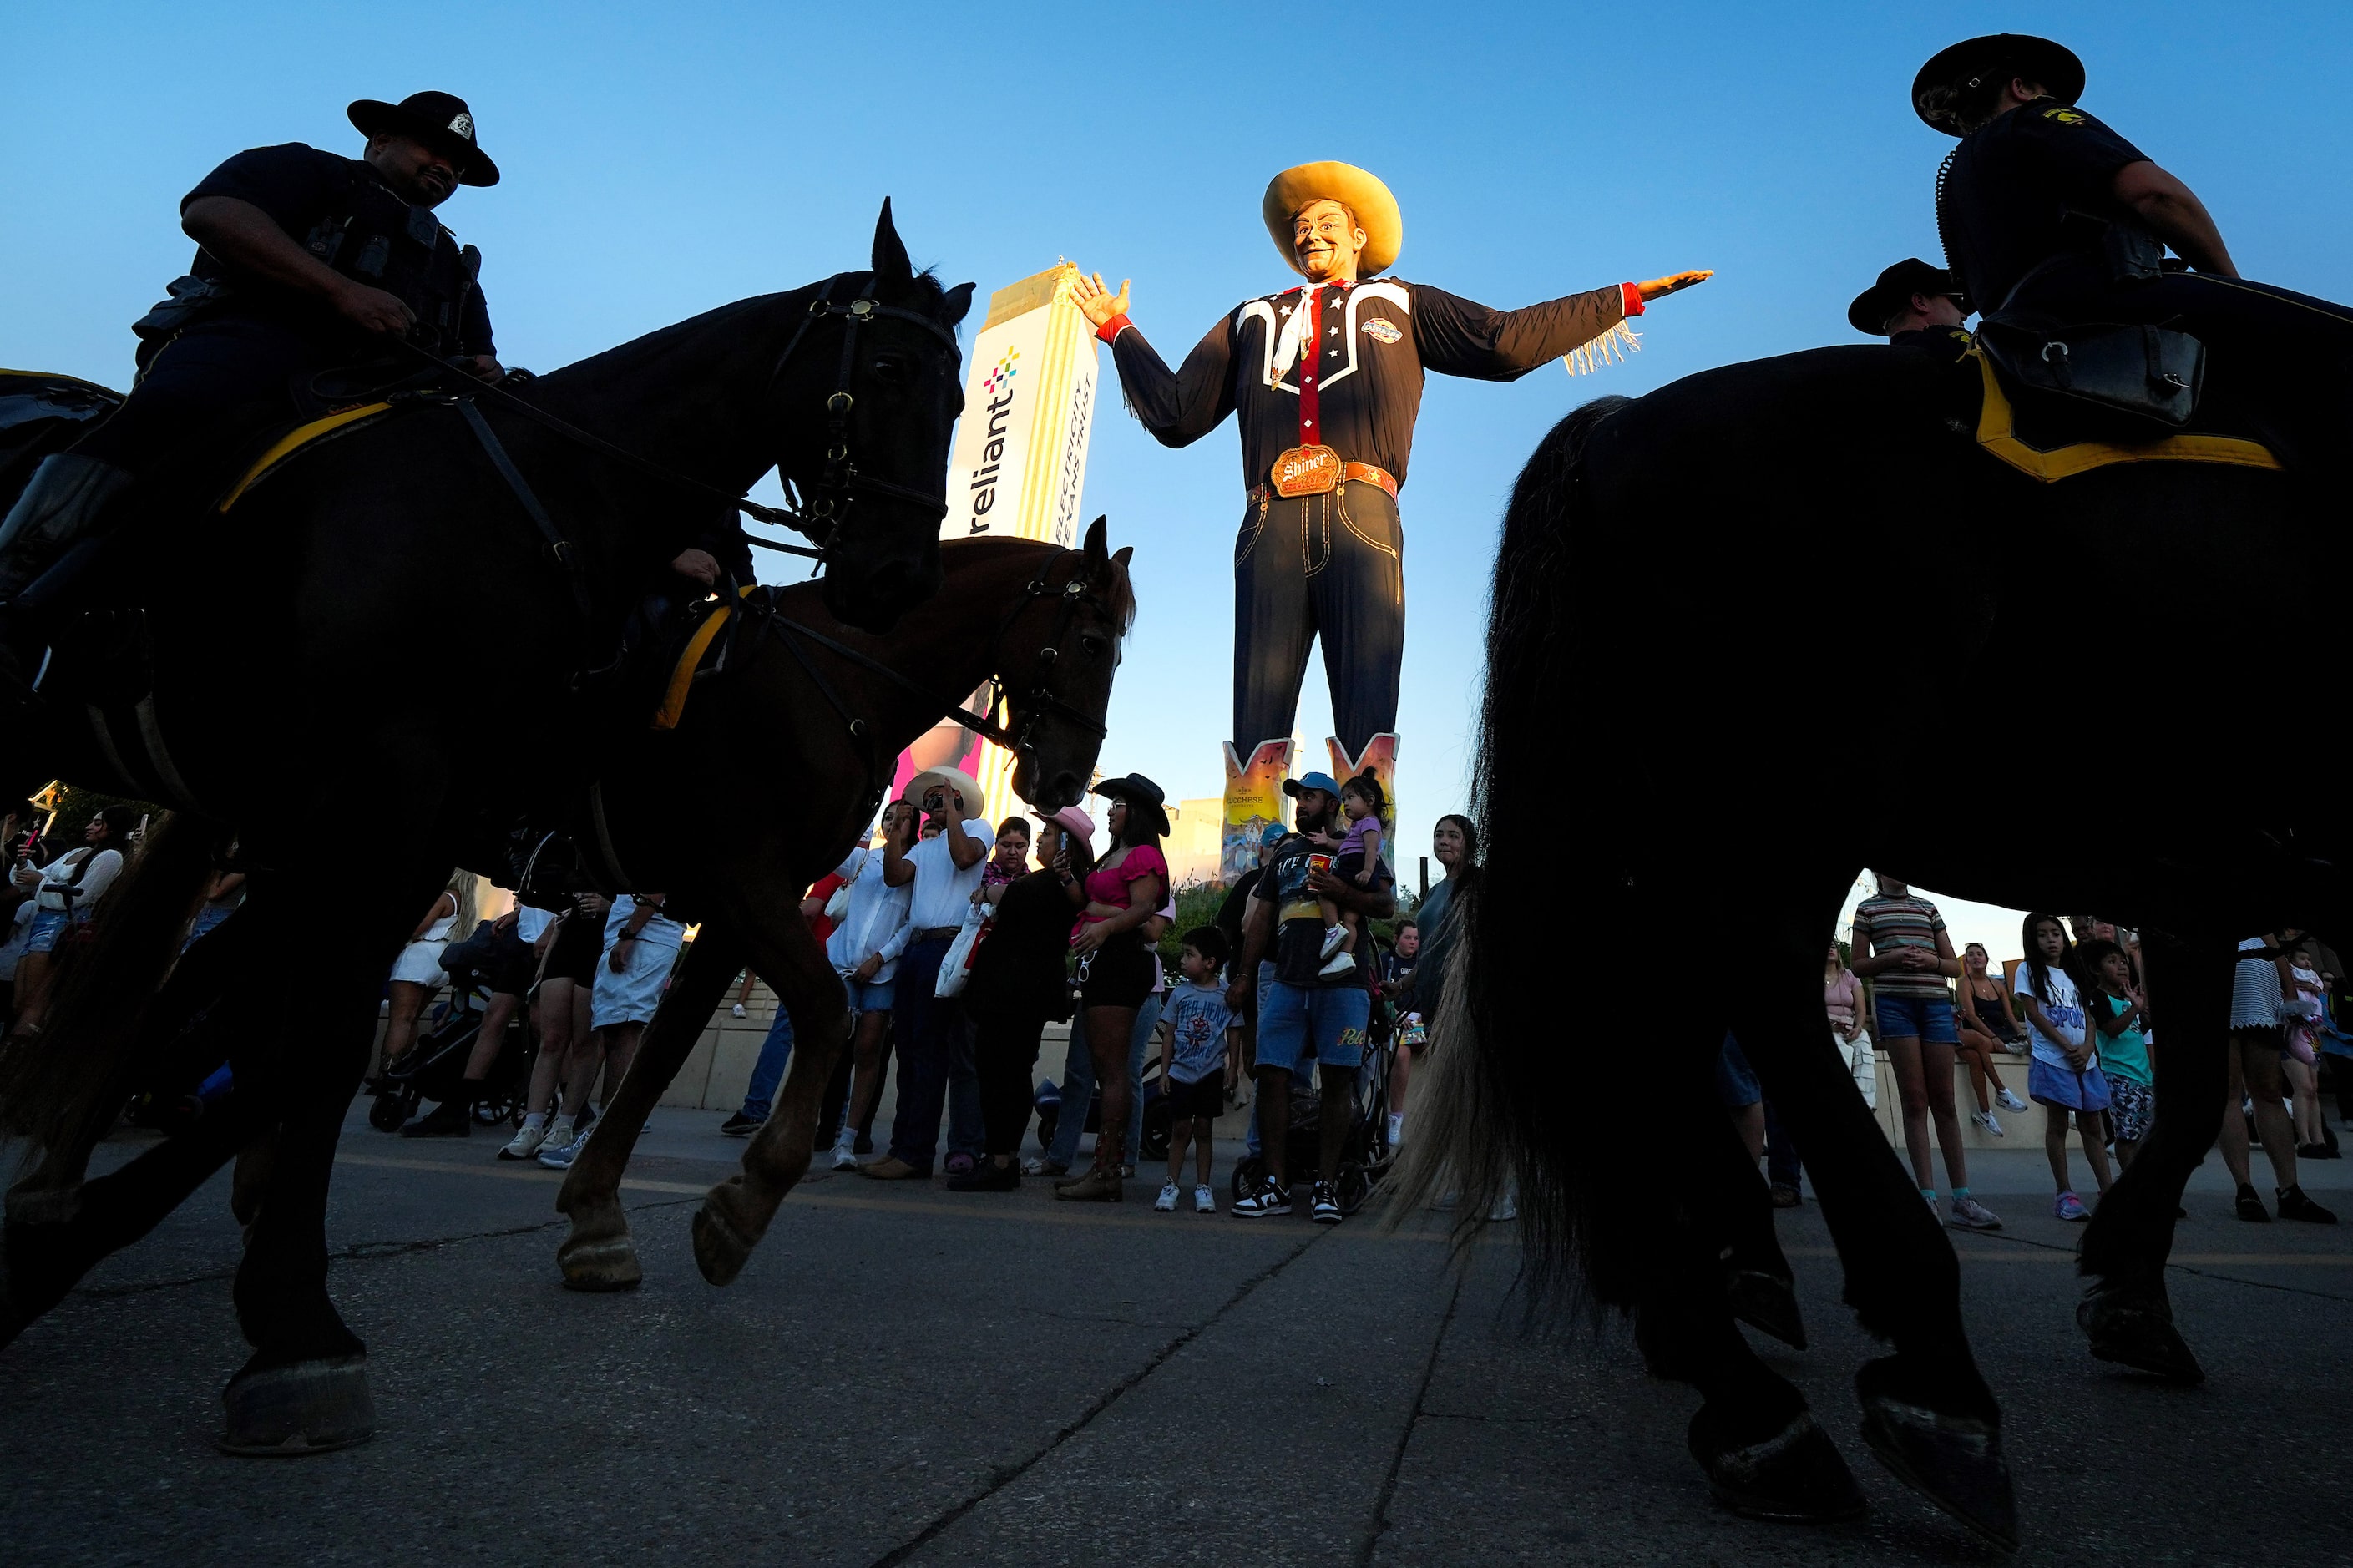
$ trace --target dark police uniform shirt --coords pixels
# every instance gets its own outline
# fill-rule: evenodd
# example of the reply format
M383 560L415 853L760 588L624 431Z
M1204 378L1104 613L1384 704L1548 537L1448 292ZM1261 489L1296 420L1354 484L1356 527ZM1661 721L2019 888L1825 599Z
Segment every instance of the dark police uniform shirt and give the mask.
M1274 902L1276 979L1283 984L1300 987L1349 986L1367 990L1371 970L1366 959L1374 944L1360 927L1353 968L1329 977L1322 973L1324 929L1317 896L1306 884L1314 856L1337 857L1337 850L1295 832L1281 840L1251 896ZM1394 877L1386 865L1377 860L1370 892L1393 886Z
M241 152L220 164L182 198L181 209L202 197L229 197L248 203L269 215L296 243L304 243L317 224L349 210L342 191L352 177L383 183L369 164L294 142ZM228 284L236 292L216 314L257 316L316 333L341 336L350 331L317 299L257 276L199 247L191 270L197 278ZM459 338L459 353L495 355L492 331L481 289L470 289Z
M2021 106L1968 134L1954 152L1941 190L1938 216L1953 266L1977 310L1996 310L2023 276L2052 256L2072 252L2096 254L2103 225L2068 215L2073 211L2099 220L2120 216L2111 192L2117 171L2147 159L2137 147L2090 114L2047 98Z
M1892 336L1889 340L1891 346L1910 347L1927 352L1944 363L1957 363L1973 344L1973 337L1965 328L1955 326L1931 326L1910 331Z
M1641 307L1630 288L1616 285L1510 311L1496 310L1430 287L1383 279L1319 289L1317 343L1308 355L1299 353L1294 321L1305 295L1304 286L1249 301L1209 331L1173 373L1134 324L1114 319L1113 356L1127 400L1146 428L1166 447L1188 446L1239 411L1246 489L1266 484L1274 461L1284 450L1308 443L1332 447L1343 459L1381 467L1402 486L1408 476L1412 435L1426 371L1493 381L1511 381L1590 342ZM1321 430L1303 431L1299 391L1303 360L1318 371Z

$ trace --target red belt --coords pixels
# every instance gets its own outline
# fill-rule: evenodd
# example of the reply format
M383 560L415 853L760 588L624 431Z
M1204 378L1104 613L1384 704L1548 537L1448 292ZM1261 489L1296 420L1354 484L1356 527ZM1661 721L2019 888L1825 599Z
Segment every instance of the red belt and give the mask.
M1375 484L1387 491L1394 502L1398 496L1398 481L1386 470L1373 465L1348 461L1342 464L1341 476L1343 482L1352 480ZM1270 486L1261 484L1249 490L1249 500L1261 504L1277 498Z

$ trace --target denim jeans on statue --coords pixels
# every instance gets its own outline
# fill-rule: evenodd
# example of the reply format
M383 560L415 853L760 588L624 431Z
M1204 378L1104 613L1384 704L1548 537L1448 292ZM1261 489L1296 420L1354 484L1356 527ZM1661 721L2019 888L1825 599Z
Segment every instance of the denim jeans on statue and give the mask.
M741 1110L745 1117L765 1121L771 1112L773 1101L786 1069L794 1042L794 1035L788 1013L780 1002L752 1075Z

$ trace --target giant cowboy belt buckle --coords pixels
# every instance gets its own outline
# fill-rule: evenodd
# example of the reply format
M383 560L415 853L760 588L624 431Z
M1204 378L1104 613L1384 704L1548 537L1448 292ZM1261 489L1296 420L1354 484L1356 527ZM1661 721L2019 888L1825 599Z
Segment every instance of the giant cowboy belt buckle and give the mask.
M1343 462L1335 449L1321 445L1308 445L1287 449L1275 459L1271 468L1271 484L1276 494L1286 499L1330 492L1337 487L1342 477Z

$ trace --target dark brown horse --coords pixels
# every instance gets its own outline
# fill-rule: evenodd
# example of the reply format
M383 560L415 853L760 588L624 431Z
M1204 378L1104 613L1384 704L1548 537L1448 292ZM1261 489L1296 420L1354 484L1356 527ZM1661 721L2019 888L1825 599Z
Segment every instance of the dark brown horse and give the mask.
M2084 1323L2097 1355L2187 1382L2199 1374L2167 1308L2163 1272L2179 1197L2222 1117L2235 939L2287 926L2346 930L2353 824L2330 793L2281 788L2259 675L2333 667L2334 595L2352 537L2294 473L2172 461L2128 461L2045 486L1997 460L1971 439L1968 383L1913 349L1853 347L1727 367L1572 414L1544 441L1516 482L1496 563L1474 799L1492 833L1556 821L1542 872L1490 877L1457 907L1465 927L1440 1026L1436 1091L1413 1162L1424 1189L1451 1163L1471 1215L1514 1185L1532 1278L1632 1315L1650 1364L1703 1394L1689 1441L1720 1501L1759 1517L1827 1520L1860 1510L1862 1494L1797 1390L1757 1358L1734 1324L1741 1283L1787 1281L1762 1182L1725 1117L1697 1117L1701 1148L1657 1162L1641 1121L1577 1108L1707 1103L1725 1033L1734 1031L1813 1174L1861 1323L1894 1349L1857 1373L1864 1440L1897 1475L1972 1527L2007 1545L2019 1530L1995 1398L1969 1353L1955 1253L1825 1039L1820 962L1845 891L1864 866L1966 898L2035 909L2094 909L2145 930L2153 1005L2165 1014L2155 1129L2084 1237ZM1997 704L2018 749L1989 769L1953 766L1952 693L1966 689ZM1596 979L1565 1039L1546 974L1566 951ZM1672 936L1704 951L1663 1018L1652 1001L1662 943ZM2105 689L2074 639L2088 626L2135 665L2133 689ZM2341 772L2343 741L2327 730L2308 739L2314 779ZM1825 742L1824 713L1859 747Z
M327 1299L323 1213L335 1140L368 1053L383 973L456 860L492 871L483 827L562 809L588 787L624 817L646 775L597 777L640 714L607 733L575 693L584 662L610 648L623 614L704 519L772 467L850 509L828 544L828 577L807 593L847 622L883 628L937 587L939 501L961 388L955 331L969 298L913 272L885 206L870 271L733 305L539 379L522 393L534 406L635 456L626 460L497 404L485 416L579 565L568 574L457 408L427 407L343 436L279 472L227 513L155 542L145 605L156 657L135 726L93 727L84 709L116 697L56 690L40 718L6 726L0 759L9 791L57 775L163 795L183 810L111 895L97 941L39 1043L0 1060L0 1124L26 1133L43 1165L8 1196L0 1343L52 1304L100 1257L142 1234L234 1153L267 1148L240 1170L250 1237L235 1296L253 1356L228 1386L229 1444L239 1450L329 1447L370 1429L363 1350ZM233 829L253 868L248 902L202 962L183 966L172 1015L201 1011L203 986L276 996L280 1011L234 1043L235 1104L99 1182L79 1178L153 1033L140 1027L220 836ZM749 744L771 766L790 740L774 726ZM729 786L745 812L763 798L750 774ZM705 890L682 870L674 889Z
M757 868L745 885L761 890L763 919L713 913L660 1006L619 1093L572 1167L557 1201L574 1223L558 1253L567 1284L585 1290L628 1288L641 1277L617 1193L634 1140L746 958L776 989L793 1023L796 1047L777 1109L744 1152L742 1173L713 1188L693 1226L697 1264L714 1285L732 1281L809 1162L820 1099L849 1036L844 986L797 912L799 891L834 867L871 817L882 770L939 718L943 693L968 691L992 677L1008 695L1018 753L1014 790L1045 812L1078 801L1092 776L1121 646L1134 610L1125 549L1106 556L1103 522L1097 521L1079 552L1019 541L960 541L942 547L946 584L921 616L892 639L866 637L820 617L803 590L777 595L776 611L825 632L833 647L754 626L758 660L737 676L705 719L711 775L740 782L752 794L721 807L728 822L758 818ZM664 886L684 845L670 832L619 841L624 861L647 860L646 886ZM676 775L678 764L649 750L641 760L648 784Z

